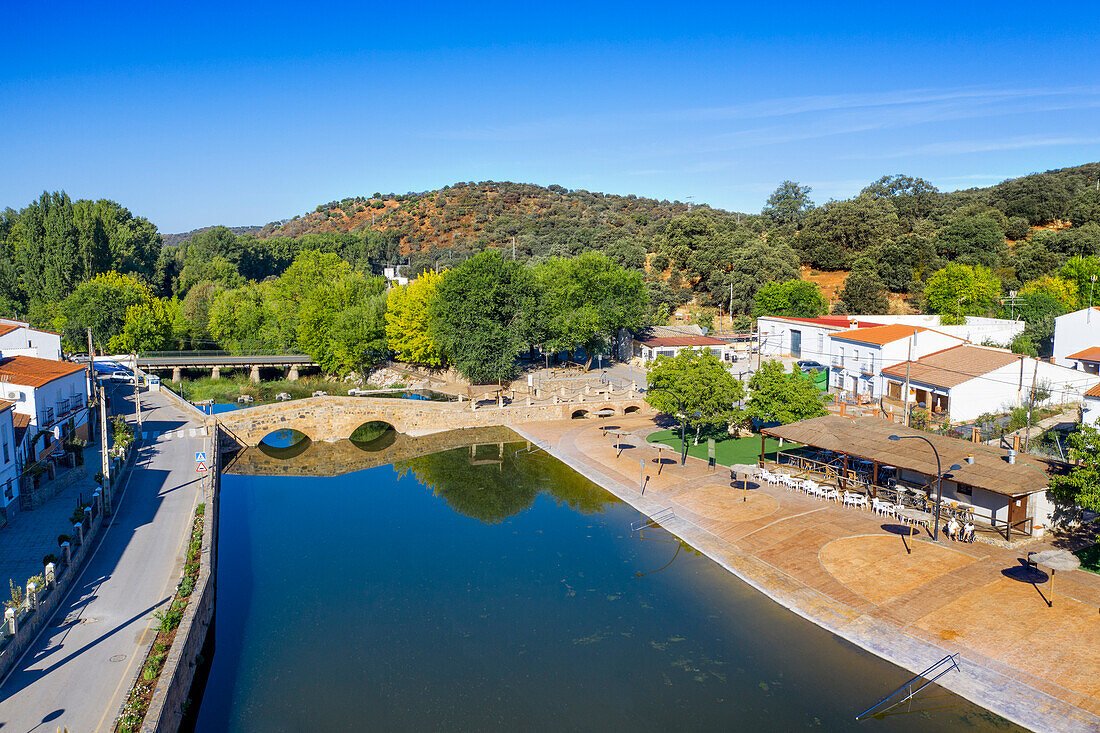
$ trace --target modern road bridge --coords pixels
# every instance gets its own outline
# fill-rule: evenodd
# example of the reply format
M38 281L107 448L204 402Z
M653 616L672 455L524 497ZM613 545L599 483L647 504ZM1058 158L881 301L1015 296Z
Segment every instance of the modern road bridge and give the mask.
M157 372L172 369L172 381L179 381L182 369L210 369L212 378L218 379L222 369L249 369L252 381L260 382L260 368L283 369L289 370L286 377L292 381L298 379L300 370L319 366L311 356L302 354L269 355L271 354L237 355L221 352L195 351L193 352L161 352L139 356L137 360L140 370ZM129 362L126 356L114 357L123 363Z

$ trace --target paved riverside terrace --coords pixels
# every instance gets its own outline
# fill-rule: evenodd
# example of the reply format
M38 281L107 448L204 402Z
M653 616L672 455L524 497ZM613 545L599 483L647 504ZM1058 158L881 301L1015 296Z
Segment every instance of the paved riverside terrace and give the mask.
M1045 576L1021 565L1025 552L1050 548L1042 541L1015 552L981 544L931 543L926 535L910 544L914 552L908 553L896 520L780 488L748 484L748 491L731 487L728 469L709 470L704 462L691 458L683 468L666 448L659 476L656 450L643 439L657 427L648 418L618 417L600 421L567 421L525 424L514 428L525 437L550 446L551 453L650 516L670 507L676 516L662 525L779 603L844 638L917 673L948 653L960 653L961 670L942 677L940 684L1016 722L1036 730L1097 731L1100 724L1100 575L1079 571L1058 574L1055 606L1049 609L1044 598L1051 593ZM617 425L615 432L629 432L618 447L599 425ZM643 459L648 478L643 495L639 492Z
M0 731L110 731L155 635L153 612L171 598L182 571L185 547L201 485L195 470L194 451L206 449L197 422L162 394L151 392L141 394L145 432L183 434L187 437L144 441L137 450L133 472L100 544L87 561L52 619L5 680L0 680ZM133 422L133 405L129 386L112 400Z

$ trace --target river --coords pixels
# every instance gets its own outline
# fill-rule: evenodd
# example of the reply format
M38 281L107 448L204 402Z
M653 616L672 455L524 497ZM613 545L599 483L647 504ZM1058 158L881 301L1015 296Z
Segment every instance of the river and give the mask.
M222 482L214 655L195 724L198 731L485 730L872 730L877 731L1016 730L1014 725L934 685L896 714L856 723L853 717L910 677L909 673L845 642L779 606L660 529L631 532L639 513L543 452L515 454L526 444L510 443L449 450L336 476L306 476L310 451L289 452L281 475L225 475Z

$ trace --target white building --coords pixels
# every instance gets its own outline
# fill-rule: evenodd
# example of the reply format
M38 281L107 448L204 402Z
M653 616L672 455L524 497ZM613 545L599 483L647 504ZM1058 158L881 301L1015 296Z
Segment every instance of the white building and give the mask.
M1053 354L1054 364L1075 368L1084 368L1082 361L1096 361L1086 358L1090 356L1100 357L1100 353L1089 353L1091 348L1100 346L1100 308L1094 307L1080 310L1057 317L1055 323Z
M0 318L0 354L7 356L13 356L22 355L57 361L62 358L61 339L59 335L30 327L30 323L8 319Z
M730 361L733 353L733 345L720 339L703 335L682 334L669 336L643 335L636 337L633 341L633 356L639 358L644 362L649 362L660 356L674 357L681 351L685 349L698 350L709 350L722 361Z
M908 380L908 406L928 409L934 417L957 422L970 421L985 413L1001 413L1027 404L1034 385L1048 395L1035 404L1080 403L1089 390L1100 383L1100 376L1085 373L1000 349L964 344L887 368L882 372L886 382L883 404L890 412L904 413L906 381Z
M882 396L884 389L882 375L883 370L894 365L964 343L964 339L919 326L894 324L851 329L829 335L831 357L827 363L831 370L830 385L834 388L864 400L873 400Z
M58 442L72 433L83 440L89 437L87 398L88 390L87 369L84 365L20 355L11 357L0 357L0 399L12 402L16 429L20 428L20 416L25 417L26 429L24 438L17 445L24 462L33 462L52 451Z
M846 330L887 325L903 325L928 329L974 343L990 342L1007 345L1026 327L1022 321L975 317L967 317L963 325L941 325L939 315L861 315L857 316L829 316L811 319L778 317L760 317L758 321L761 343L761 353L766 356L788 356L828 363L834 354L829 351L828 335Z
M10 519L19 493L18 482L19 470L16 458L16 449L15 432L13 416L14 403L8 401L0 400L0 528Z
M864 326L881 325L861 317L835 316L828 316L817 318L802 318L771 316L761 316L757 321L760 354L764 357L778 357L787 356L797 359L813 360L827 365L831 353L828 335Z
M396 285L400 286L407 285L410 279L401 274L401 265L394 265L392 266L385 266L383 269L383 275L386 280Z
M1100 427L1100 383L1085 392L1082 404L1082 409L1081 422L1086 425Z

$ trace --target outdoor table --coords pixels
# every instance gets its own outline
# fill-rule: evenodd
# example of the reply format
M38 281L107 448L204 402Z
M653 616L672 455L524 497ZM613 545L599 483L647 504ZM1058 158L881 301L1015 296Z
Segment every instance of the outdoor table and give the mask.
M934 521L933 515L922 510L906 507L899 507L897 513L900 518L907 519L915 524L922 523L926 525L930 522Z
M1029 553L1028 559L1036 565L1050 570L1051 583L1050 598L1048 602L1048 608L1053 606L1054 593L1053 588L1055 570L1074 570L1080 566L1080 559L1071 552L1064 550L1048 550L1036 553Z

